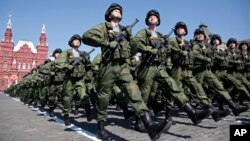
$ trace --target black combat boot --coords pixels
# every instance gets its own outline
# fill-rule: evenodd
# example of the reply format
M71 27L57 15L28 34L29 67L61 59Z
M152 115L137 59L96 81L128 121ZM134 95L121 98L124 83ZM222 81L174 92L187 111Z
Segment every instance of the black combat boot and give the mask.
M140 117L136 116L135 119L135 124L134 129L137 131L144 133L148 132L147 131L144 125L143 125Z
M190 103L186 103L184 107L185 110L188 115L188 116L196 126L197 124L201 123L202 120L210 116L212 112L211 110L207 110L197 111L192 107Z
M38 109L37 102L35 102L32 109L33 111L37 111Z
M65 126L70 126L71 125L70 120L69 114L65 114L64 117Z
M74 115L78 115L79 111L80 105L75 105Z
M108 134L104 127L104 121L102 120L100 121L98 121L97 124L97 130L98 130L97 134L97 138L102 140L103 141L111 141L111 138L108 137Z
M159 103L156 97L151 103L150 106L152 108L154 115L156 115L160 112L164 110L164 104L163 103Z
M55 116L54 111L54 107L50 107L49 110L49 116L52 118L56 117Z
M243 106L247 106L248 105L244 103L244 100L246 100L250 102L250 95L249 94L245 94L247 95L241 96L239 98L239 104Z
M228 109L220 110L216 110L214 106L212 104L208 104L210 105L207 105L209 109L210 108L212 111L212 115L211 113L213 120L214 118L215 123L216 122L222 119L222 118L227 116L231 114L229 113L232 112Z
M230 99L227 103L229 106L231 110L232 108L232 111L235 116L239 116L239 114L248 110L250 108L246 106L238 106L231 100Z
M39 108L40 112L43 113L45 112L44 107L42 104Z
M163 130L167 123L165 120L163 123L157 123L157 124L153 122L148 112L145 112L143 116L142 115L141 119L144 125L147 130L149 136L152 141L153 141L157 140L160 136Z
M91 109L91 105L89 104L85 104L84 106L87 120L88 122L92 121L93 118L92 118L91 114L92 110Z
M165 133L169 130L171 126L175 124L175 122L174 124L171 116L171 109L167 109L165 113L165 122L167 123L164 128L163 131Z

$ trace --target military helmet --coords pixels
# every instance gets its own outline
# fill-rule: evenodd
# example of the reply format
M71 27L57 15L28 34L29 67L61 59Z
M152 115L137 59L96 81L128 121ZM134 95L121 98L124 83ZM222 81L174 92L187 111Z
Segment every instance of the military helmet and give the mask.
M216 34L213 34L211 38L210 44L213 45L214 45L213 41L216 39L218 39L220 43L219 42L219 46L222 42L220 35Z
M201 33L204 34L205 38L206 38L204 30L201 28L199 28L195 30L194 35L194 36Z
M148 19L151 15L155 15L158 19L158 25L157 26L161 25L160 24L160 15L158 11L154 9L153 9L149 11L146 16L145 21L146 25L149 25Z
M53 56L57 53L61 53L63 51L59 48L55 49L52 55Z
M227 47L229 47L229 44L234 43L235 43L237 47L237 43L238 44L236 39L235 38L231 38L227 41L227 45L226 43Z
M186 33L185 35L189 34L188 33L188 30L186 24L183 22L177 22L175 26L174 31L175 35L177 35L177 30L180 26L181 27L185 29Z
M74 34L70 39L68 43L69 45L69 46L73 47L72 42L77 39L78 40L80 41L80 45L81 43L81 39L80 35L76 34Z
M107 10L105 14L105 20L109 22L110 22L110 17L109 19L110 14L113 10L118 9L120 12L122 17L122 8L119 4L115 3L112 3Z
M248 49L249 45L247 41L243 41L239 44L239 48L238 46L239 50L242 50L242 46L244 45L248 45L247 46Z

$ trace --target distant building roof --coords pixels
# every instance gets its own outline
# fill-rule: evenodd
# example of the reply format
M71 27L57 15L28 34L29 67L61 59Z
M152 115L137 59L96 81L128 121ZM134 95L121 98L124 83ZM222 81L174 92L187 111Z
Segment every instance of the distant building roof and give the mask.
M31 48L32 53L37 53L37 50L34 45L33 42L29 41L19 40L17 44L14 48L14 50L15 52L19 50L20 50L20 48L26 44L27 44L29 48Z

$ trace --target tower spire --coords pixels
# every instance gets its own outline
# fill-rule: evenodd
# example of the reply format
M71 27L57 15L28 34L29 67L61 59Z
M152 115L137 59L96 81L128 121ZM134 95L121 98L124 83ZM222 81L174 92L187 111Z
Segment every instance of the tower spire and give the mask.
M12 15L10 13L9 18L7 25L7 28L11 28L12 22L11 24L11 19Z
M46 31L45 24L43 24L41 33L46 33Z
M41 34L39 40L39 45L44 46L46 46L47 45L46 40L46 35L45 31L46 33L45 24L43 24Z
M6 29L3 41L6 42L10 43L11 41L12 43L12 32L11 25L12 27L11 18L13 16L9 15L9 18Z

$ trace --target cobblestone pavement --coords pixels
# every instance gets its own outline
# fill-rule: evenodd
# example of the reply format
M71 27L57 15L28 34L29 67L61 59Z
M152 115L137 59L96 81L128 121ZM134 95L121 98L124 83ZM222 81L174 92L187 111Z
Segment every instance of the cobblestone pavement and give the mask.
M61 113L62 110L58 107L55 111L56 117L56 121L52 119L46 114L45 115L33 110L19 101L18 99L12 98L5 94L0 93L0 141L89 141L94 140L99 141L96 138L96 121L86 122L83 109L80 110L80 114L77 116L71 115L73 125L69 127L64 126L64 122ZM229 129L230 125L247 124L250 126L250 110L241 114L240 116L236 117L231 115L218 122L214 122L210 117L206 119L200 124L196 126L192 124L191 120L187 118L186 112L178 112L177 107L174 111L173 119L177 124L172 126L168 132L169 133L163 133L158 141L177 141L175 140L184 141L229 141ZM148 141L150 140L147 134L138 132L133 130L133 125L134 119L124 120L121 111L117 111L113 105L108 108L109 115L106 128L113 139L120 141ZM156 120L161 120L164 116L160 116Z

